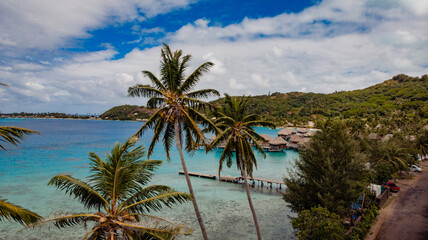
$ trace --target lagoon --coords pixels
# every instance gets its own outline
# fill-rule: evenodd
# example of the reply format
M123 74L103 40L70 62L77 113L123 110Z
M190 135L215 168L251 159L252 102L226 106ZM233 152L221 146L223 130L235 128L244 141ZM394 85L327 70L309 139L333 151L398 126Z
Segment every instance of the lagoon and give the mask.
M78 202L51 186L47 186L48 181L56 174L70 174L74 177L82 179L89 175L88 166L88 152L93 151L103 158L115 142L123 141L137 131L142 124L142 122L53 119L0 119L0 126L17 126L39 131L40 135L29 135L19 147L7 146L8 151L0 151L0 197L45 216L55 211L74 212L86 211ZM243 185L201 178L191 177L197 200L205 222L210 239L257 239ZM263 239L293 239L293 230L290 223L290 216L295 216L276 190L259 189L255 188L251 192L254 206L258 216ZM0 222L0 239L81 239L86 231L81 227L59 230L54 227L37 229L23 230L20 224ZM164 160L164 164L158 169L151 184L163 184L168 185L180 191L188 191L183 174L179 176L178 171L182 170L178 152L175 147L171 149L171 161L167 162L163 146L158 144L151 159ZM260 153L256 153L259 168L253 173L254 177L280 180L287 175L287 170L298 156L298 152L290 150L283 152L267 152L265 160ZM191 202L170 208L165 208L158 214L178 223L185 223L193 229L193 234L179 239L191 240L202 239ZM202 150L185 155L188 171L212 174L217 174L218 162L221 152L211 152L207 154ZM234 164L230 169L223 167L222 175L238 176L239 172ZM278 130L265 128L256 128L257 132L275 137ZM148 130L139 142L148 147L153 133Z

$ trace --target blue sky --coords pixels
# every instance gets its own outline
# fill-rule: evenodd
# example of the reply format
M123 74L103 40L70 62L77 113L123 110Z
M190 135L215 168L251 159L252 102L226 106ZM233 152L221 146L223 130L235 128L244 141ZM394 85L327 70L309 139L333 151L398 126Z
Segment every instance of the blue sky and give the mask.
M131 99L126 97L126 88L137 83L149 83L141 75L141 70L149 70L157 74L161 43L166 42L174 49L180 49L193 56L192 69L205 61L213 61L216 65L200 82L200 88L217 88L221 93L256 95L275 91L284 92L296 91L329 93L335 91L360 89L384 81L399 73L417 76L428 73L428 2L416 0L372 0L350 1L330 0L274 1L173 0L88 0L60 1L36 0L29 2L6 0L0 2L0 81L10 86L0 89L0 112L37 112L100 113L113 106L121 104L145 104L146 99Z

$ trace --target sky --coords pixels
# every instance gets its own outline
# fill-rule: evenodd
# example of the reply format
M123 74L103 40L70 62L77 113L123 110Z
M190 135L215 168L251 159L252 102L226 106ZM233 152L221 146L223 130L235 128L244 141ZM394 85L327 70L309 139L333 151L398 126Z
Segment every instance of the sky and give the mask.
M162 43L166 43L174 50L181 49L186 54L192 54L189 73L204 62L211 61L216 65L198 82L197 89L210 88L233 95L260 95L275 92L290 92L294 91L324 93L361 89L381 82L401 73L413 76L428 74L428 1L416 0L364 0L354 1L332 0L232 0L35 0L1 0L0 5L0 82L10 86L0 88L0 112L62 112L74 114L100 114L112 107L123 104L145 105L148 99L127 97L127 88L138 83L149 84L140 71L148 70L158 75Z

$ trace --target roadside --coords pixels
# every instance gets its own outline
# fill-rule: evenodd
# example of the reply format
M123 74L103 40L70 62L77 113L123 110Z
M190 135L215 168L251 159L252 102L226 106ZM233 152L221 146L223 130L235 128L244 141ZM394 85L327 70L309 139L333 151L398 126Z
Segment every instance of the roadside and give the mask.
M380 215L377 217L365 239L366 240L377 240L400 239L410 239L414 240L421 239L427 239L428 233L428 162L424 161L420 165L423 169L423 173L412 173L416 178L409 180L398 180L397 184L400 188L400 192L393 194L385 205L385 207L380 210Z

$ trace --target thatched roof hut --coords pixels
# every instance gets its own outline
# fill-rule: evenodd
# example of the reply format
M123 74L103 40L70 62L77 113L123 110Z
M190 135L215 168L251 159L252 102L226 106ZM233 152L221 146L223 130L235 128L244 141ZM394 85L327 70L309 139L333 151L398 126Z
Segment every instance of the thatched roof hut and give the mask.
M302 146L307 144L312 140L309 138L302 138L298 144L300 146Z
M282 151L282 150L287 148L287 141L285 140L281 137L277 137L273 139L269 142L269 143L270 146L269 151Z
M303 139L305 138L301 135L298 134L291 136L290 141L290 143L297 144L303 140L301 139Z
M376 133L370 133L367 137L372 140L379 140L382 138Z
M393 136L393 134L387 134L381 138L381 141L385 142L390 140Z
M266 134L260 134L260 136L267 142L271 142L269 141L273 140L273 138Z
M270 145L286 145L287 143L288 142L281 137L277 137L275 138L270 141L269 142Z
M313 137L315 135L316 131L309 131L302 136L306 137Z
M287 127L282 129L278 132L278 136L286 138L288 138L292 135L296 133L295 129L290 127Z
M298 132L304 134L310 131L309 130L308 128L307 128L298 128Z
M284 127L294 127L294 124L291 123L287 121L286 122L284 125Z

